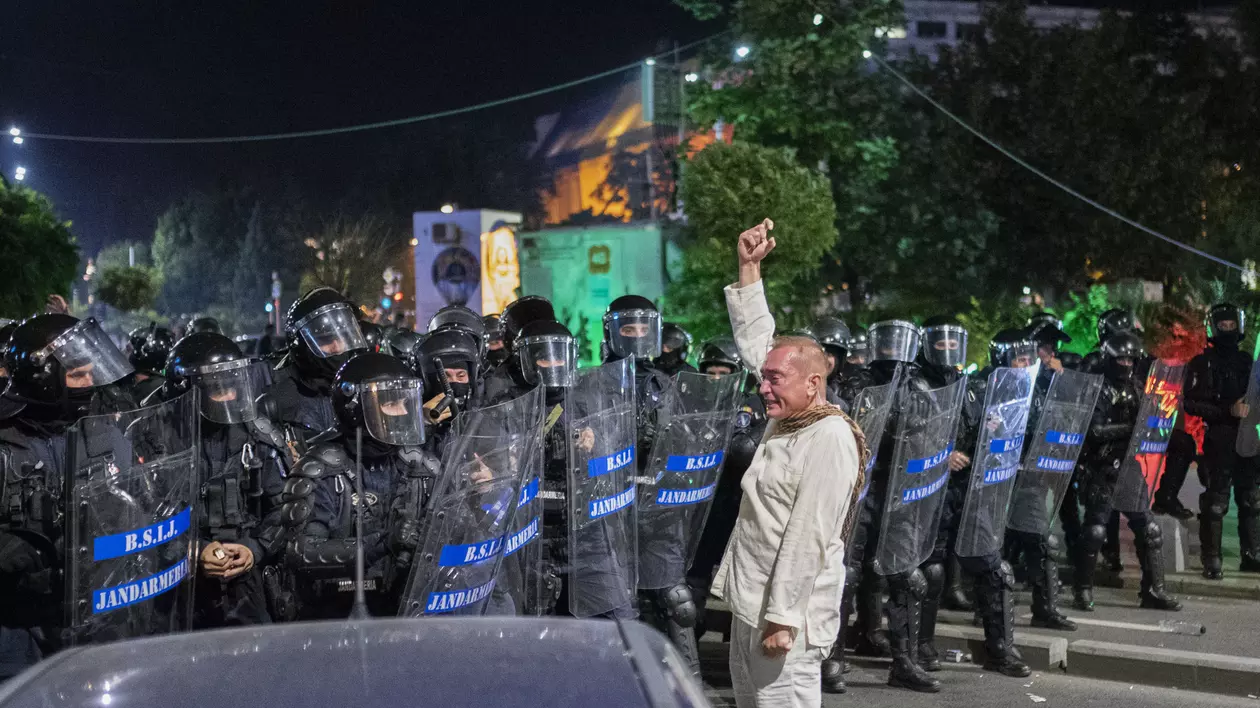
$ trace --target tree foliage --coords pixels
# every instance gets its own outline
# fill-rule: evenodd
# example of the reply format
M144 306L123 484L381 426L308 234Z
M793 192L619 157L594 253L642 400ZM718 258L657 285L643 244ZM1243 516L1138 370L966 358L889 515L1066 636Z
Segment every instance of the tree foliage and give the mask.
M48 198L22 185L13 185L0 177L0 316L22 318L42 310L47 297L54 293L69 298L70 284L77 273L79 254L69 223L59 221Z
M159 286L157 274L153 269L142 266L133 267L110 265L100 270L95 283L95 293L97 298L108 305L127 312L131 312L151 307L158 294Z
M730 333L722 291L737 275L736 243L739 233L767 218L774 219L777 248L765 261L767 296L781 331L806 326L819 297L819 274L822 258L837 241L836 209L828 179L817 171L801 166L789 150L740 143L711 145L691 160L684 171L679 191L688 208L689 232L684 241L682 276L666 289L669 315L682 321L701 339Z
M409 234L392 226L386 219L370 214L352 217L343 214L330 219L306 238L305 243L314 253L314 260L310 269L303 274L300 288L303 292L318 286L332 287L359 304L373 303L380 293L383 271L398 261L406 249Z

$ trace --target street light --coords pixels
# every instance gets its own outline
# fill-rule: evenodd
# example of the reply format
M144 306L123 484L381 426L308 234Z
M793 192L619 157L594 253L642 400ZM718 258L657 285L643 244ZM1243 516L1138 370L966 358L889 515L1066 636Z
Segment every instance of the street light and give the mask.
M14 137L20 136L21 132L19 128L15 127L11 127L9 130L9 134Z
M745 45L741 45L735 50L735 54L737 58L742 59L747 57L750 53L751 49Z
M657 61L653 58L648 58L645 62L647 66L655 66Z
M865 59L869 59L872 57L872 53L868 50L864 50L862 53L863 58Z
M454 205L450 204L443 204L440 209L441 213L446 214L452 214L454 210Z
M687 82L694 82L698 81L699 75L695 72L689 72L684 77Z
M13 136L13 143L19 145L23 144L24 140L25 139L19 136L15 136L14 138Z
M20 166L16 168L15 177L15 181L22 181L25 179L26 171L27 170L23 167Z
M820 13L816 13L813 17L813 26L820 26L823 21L823 15Z

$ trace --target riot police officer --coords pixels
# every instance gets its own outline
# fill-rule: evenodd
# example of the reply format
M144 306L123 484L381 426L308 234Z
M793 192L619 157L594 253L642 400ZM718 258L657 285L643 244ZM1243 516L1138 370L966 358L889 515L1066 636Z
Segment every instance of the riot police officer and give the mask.
M413 372L423 380L425 387L432 395L424 404L426 420L430 427L429 439L425 447L440 459L450 438L451 427L458 415L480 405L482 345L480 335L458 324L446 324L433 331L413 350L410 364Z
M1134 370L1145 354L1140 340L1129 331L1110 336L1101 346L1104 381L1082 454L1084 479L1082 495L1085 512L1080 546L1077 550L1074 605L1081 611L1093 611L1093 579L1099 552L1106 540L1108 521L1113 512L1112 500L1119 474L1137 418L1142 392ZM1140 596L1143 609L1178 610L1182 606L1165 591L1161 529L1149 512L1125 512L1129 526L1133 533L1142 573Z
M168 355L174 343L174 337L170 330L156 326L155 322L147 326L134 329L128 334L128 359L135 371L132 388L135 399L143 404L155 391L162 388L163 382L162 375Z
M661 353L653 362L653 366L670 377L681 371L695 373L696 369L687 360L692 342L692 337L682 326L669 322L663 324L662 333Z
M516 377L521 370L522 364L515 347L516 341L524 327L531 322L557 322L552 304L545 298L538 296L526 296L513 301L506 306L499 319L504 353L495 356L503 359L496 369L487 371L484 378L484 400L505 400L503 391L517 388L518 384Z
M355 514L362 514L365 567L365 593L370 613L392 617L398 610L398 598L419 539L421 514L438 471L438 461L418 447L424 439L422 383L403 362L387 355L366 353L355 356L340 369L332 383L332 403L337 419L336 428L313 440L286 480L280 518L288 530L283 560L296 577L298 619L345 618L352 608L356 557ZM354 474L361 474L362 499L358 499Z
M220 324L217 319L207 316L201 316L191 320L187 328L187 334L193 334L203 332L208 332L222 334L222 330Z
M1062 370L1064 366L1059 355L1059 346L1072 342L1071 337L1064 332L1062 321L1051 313L1041 312L1031 316L1025 332L1027 338L1037 345L1037 355L1041 362L1039 377L1048 381L1056 371Z
M259 371L234 342L221 334L202 332L183 337L172 349L166 367L164 397L169 399L198 388L201 413L200 480L201 508L199 537L203 544L199 560L201 579L196 585L195 628L205 628L270 622L262 570L277 558L283 543L273 524L271 536L264 535L263 517L277 505L290 462L283 435L267 418L259 416L256 401L260 388Z
M1087 373L1103 373L1104 357L1102 347L1105 341L1115 334L1126 332L1132 333L1137 331L1136 321L1131 312L1121 308L1111 308L1100 315L1096 322L1096 328L1098 347L1083 358L1081 365L1081 370Z
M287 353L275 372L273 385L269 393L276 406L273 418L284 427L286 437L301 453L306 440L334 427L337 423L330 400L332 380L338 369L356 353L366 350L368 345L359 326L356 310L339 292L327 287L319 287L307 293L290 307L285 318Z
M851 334L847 360L852 365L859 367L866 366L870 359L869 350L869 339L867 329L860 327L852 329Z
M1190 361L1187 371L1184 406L1187 414L1201 417L1205 424L1202 465L1207 482L1205 491L1200 495L1200 536L1204 578L1216 579L1222 578L1221 549L1224 517L1228 510L1231 485L1238 510L1238 529L1241 555L1240 572L1260 572L1260 490L1257 486L1257 469L1260 459L1241 457L1236 451L1239 426L1250 410L1245 400L1253 359L1238 347L1245 334L1245 315L1236 305L1223 303L1212 306L1207 317L1209 347Z
M499 316L494 314L484 316L483 321L487 339L486 370L493 371L507 359L509 353L505 346L503 327Z
M64 576L63 531L68 521L62 493L67 481L67 430L82 417L133 409L135 401L115 384L133 373L128 360L91 318L81 321L64 313L33 316L15 327L4 349L3 362L11 378L4 394L11 415L0 424L0 482L4 490L5 505L0 508L0 595L6 599L0 603L0 679L11 677L61 646L64 619L60 578Z
M856 367L848 362L851 343L851 334L847 325L837 317L824 316L817 319L810 328L811 333L824 349L830 368L827 380L828 402L835 404L841 402L840 390L846 377L853 374Z

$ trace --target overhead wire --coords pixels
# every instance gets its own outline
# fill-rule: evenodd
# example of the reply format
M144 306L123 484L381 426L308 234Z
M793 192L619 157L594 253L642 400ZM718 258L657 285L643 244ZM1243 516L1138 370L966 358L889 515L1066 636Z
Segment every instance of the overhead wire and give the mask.
M331 128L248 135L178 138L151 138L72 135L21 131L23 139L49 140L88 143L150 145L179 145L245 143L328 136L402 126L485 110L561 91L609 77L642 66L645 59L630 63L570 81L515 95L462 107L402 118ZM690 49L729 33L724 31L652 56L651 59L661 59Z

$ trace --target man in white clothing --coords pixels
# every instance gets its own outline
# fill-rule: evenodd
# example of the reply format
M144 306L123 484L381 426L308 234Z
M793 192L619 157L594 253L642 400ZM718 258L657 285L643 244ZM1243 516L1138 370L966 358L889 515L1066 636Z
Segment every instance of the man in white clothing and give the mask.
M769 233L774 224L768 219L740 235L738 250L740 268L738 284L725 289L734 336L742 358L761 378L760 391L772 421L741 483L743 498L734 531L714 580L712 593L727 600L733 615L730 667L737 703L741 707L821 706L820 665L838 634L844 574L844 542L861 475L865 446L859 430L839 409L826 403L827 362L819 343L808 337L777 337L761 280L760 263L777 245Z

